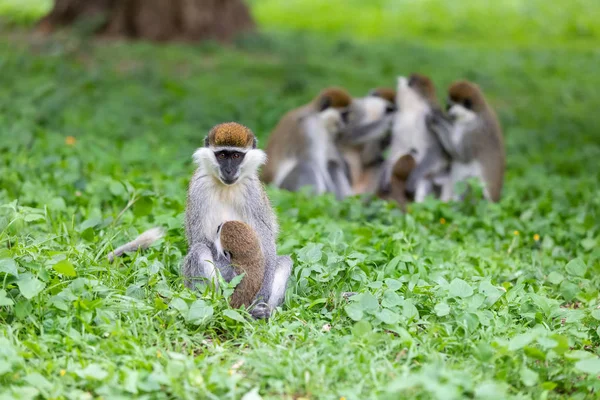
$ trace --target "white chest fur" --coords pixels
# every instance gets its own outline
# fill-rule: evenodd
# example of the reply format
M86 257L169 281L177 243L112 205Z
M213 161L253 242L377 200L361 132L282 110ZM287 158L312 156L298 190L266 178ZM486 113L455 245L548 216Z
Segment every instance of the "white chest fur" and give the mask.
M244 222L251 225L248 217L243 206L245 197L244 191L245 187L243 183L239 183L229 186L217 183L207 192L211 193L209 200L211 207L206 208L205 222L203 226L205 237L214 242L217 236L217 229L219 225L227 221L236 220Z
M429 104L410 88L406 87L399 91L399 110L396 114L392 128L393 136L391 145L393 154L399 157L405 154L411 153L411 149L417 152L412 154L419 163L431 141L431 136L427 129L425 121L426 116L430 109Z

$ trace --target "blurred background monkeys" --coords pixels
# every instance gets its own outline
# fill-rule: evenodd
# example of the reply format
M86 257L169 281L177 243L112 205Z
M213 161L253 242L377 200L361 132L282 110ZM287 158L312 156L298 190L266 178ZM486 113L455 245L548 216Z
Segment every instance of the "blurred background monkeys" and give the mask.
M347 124L354 107L351 96L343 89L332 87L324 90L310 103L288 112L281 119L270 136L266 147L267 161L261 172L261 180L287 190L296 191L305 186L310 186L316 194L334 193L338 200L352 194L349 172L345 161L335 144L338 135Z

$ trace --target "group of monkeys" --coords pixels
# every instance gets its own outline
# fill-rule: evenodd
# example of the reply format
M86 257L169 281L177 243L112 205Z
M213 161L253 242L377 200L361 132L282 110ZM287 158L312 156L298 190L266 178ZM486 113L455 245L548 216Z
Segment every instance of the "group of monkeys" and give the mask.
M486 199L498 202L502 188L505 160L502 132L496 116L478 86L467 81L457 81L449 87L446 112L439 107L431 79L415 73L409 78L399 77L397 90L376 88L365 97L354 99L342 88L326 88L310 103L284 115L271 135L265 152L257 148L257 139L249 128L234 122L219 124L212 128L201 147L192 155L198 167L189 184L185 221L188 250L182 269L185 285L192 290L200 284L218 285L217 269L226 283L244 273L230 300L231 307L245 306L254 318L268 318L274 309L282 303L292 268L292 258L276 254L278 223L262 182L271 183L281 188L295 191L308 185L317 193L334 193L337 198L370 191L403 204L410 200L421 201L431 193L445 201L461 197L453 191L455 183L472 177L481 179ZM109 261L125 253L149 246L164 234L161 228L153 228L109 254ZM386 158L382 155L388 147L390 155Z
M310 186L317 194L332 192L339 199L356 194L375 193L381 197L394 199L403 207L409 201L421 202L430 194L444 201L460 200L462 193L455 193L456 182L477 178L483 183L485 198L498 202L502 190L505 161L503 138L498 119L478 86L468 81L457 81L449 87L446 112L440 107L432 81L424 75L414 73L409 77L399 77L397 89L385 88L374 89L365 97L353 99L343 88L328 88L321 92L311 103L291 111L282 117L269 139L266 149L268 160L260 175L263 181L294 192L304 186ZM389 148L389 155L385 159L384 154Z

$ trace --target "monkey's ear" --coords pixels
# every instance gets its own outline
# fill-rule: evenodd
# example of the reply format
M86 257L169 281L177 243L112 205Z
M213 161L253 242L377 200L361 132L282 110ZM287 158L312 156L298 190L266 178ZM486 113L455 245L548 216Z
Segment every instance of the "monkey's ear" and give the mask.
M332 101L330 97L328 96L322 96L319 100L318 104L318 108L319 112L323 111L330 107L332 103Z
M252 148L255 149L256 149L257 145L257 140L255 136L253 139L253 141Z
M204 140L204 145L205 147L209 147L209 138L207 135Z

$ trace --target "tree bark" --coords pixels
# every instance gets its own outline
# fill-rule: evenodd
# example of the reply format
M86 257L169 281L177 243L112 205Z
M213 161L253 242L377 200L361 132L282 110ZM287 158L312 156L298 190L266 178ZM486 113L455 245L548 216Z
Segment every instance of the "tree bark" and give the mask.
M71 25L79 21L88 19L98 24L95 32L99 34L157 41L178 40L198 41L210 39L227 42L232 40L238 34L254 30L255 24L248 8L242 0L55 0L54 6L50 13L40 20L38 30L49 34L58 28Z

